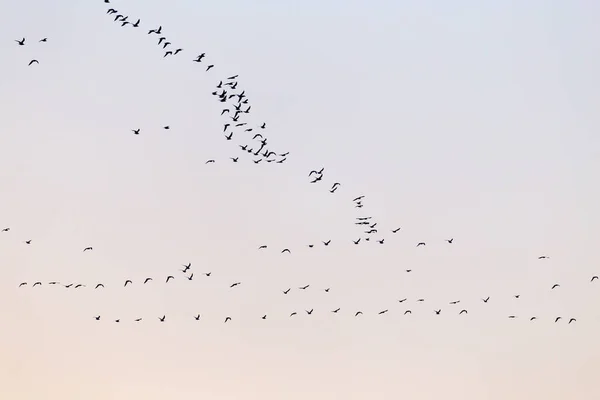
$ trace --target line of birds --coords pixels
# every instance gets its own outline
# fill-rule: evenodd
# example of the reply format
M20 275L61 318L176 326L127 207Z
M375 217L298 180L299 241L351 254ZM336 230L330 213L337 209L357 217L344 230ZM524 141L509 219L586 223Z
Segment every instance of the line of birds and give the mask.
M383 315L388 313L388 308L375 313L378 315ZM362 311L354 311L354 318L365 314ZM197 321L201 320L201 314L193 315L193 319ZM166 315L156 318L161 322L166 322ZM313 315L314 309L304 310L307 315ZM232 321L232 316L225 316L224 323ZM528 317L530 322L538 320L540 319L536 316ZM556 323L563 319L562 315L554 318L554 323ZM298 311L294 311L289 314L290 318L298 315ZM341 308L337 308L328 312L338 314ZM439 310L433 310L434 315L441 315L441 309ZM93 317L96 321L101 321L101 315L97 315ZM133 322L140 322L144 319L140 317L133 319ZM568 321L568 325L578 320L572 317ZM462 309L458 315L468 314L467 310ZM517 315L509 315L507 319L517 319ZM266 320L267 318L267 314L263 314L259 319ZM406 310L403 315L412 314L411 310ZM117 323L121 322L120 318L113 321Z
M212 94L224 106L220 114L232 120L223 124L223 134L226 140L230 141L239 134L238 128L243 129L242 133L250 134L254 131L254 127L248 127L248 122L241 120L242 116L249 114L251 109L245 90L234 92L238 88L237 74L220 80ZM254 133L251 139L247 138L243 143L238 143L239 148L243 151L254 156L253 161L255 165L264 161L268 163L274 162L280 164L286 161L290 152L278 153L267 148L267 138L261 133ZM163 33L163 27L148 30L148 35L159 35L157 45L165 51L163 58L180 54L185 49L181 48L170 50L172 44ZM129 25L136 28L140 26L140 18L134 24L128 21L128 16L121 14L115 8L111 8L106 11L110 16L115 15L114 22L120 23L122 27ZM191 61L201 64L207 55L203 52ZM266 130L266 122L255 126L262 131ZM141 127L130 130L136 135L141 134ZM239 156L231 156L230 160L236 164L239 160ZM216 65L210 64L206 67L205 72L212 70ZM205 164L215 163L216 159L208 159ZM238 100L228 104L230 99ZM255 145L246 141L254 141ZM168 125L163 129L170 129Z

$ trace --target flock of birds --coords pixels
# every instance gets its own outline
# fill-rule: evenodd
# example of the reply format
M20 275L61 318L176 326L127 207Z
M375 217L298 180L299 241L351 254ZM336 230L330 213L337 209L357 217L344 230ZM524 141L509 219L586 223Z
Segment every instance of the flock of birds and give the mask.
M251 112L251 106L245 91L238 87L238 75L232 75L220 80L211 94L223 105L220 117L226 118L221 133L227 141L235 141L242 154L249 155L254 163L284 163L290 152L278 152L271 150L267 139L265 122L252 127L244 118ZM354 222L358 229L357 238L351 240L354 245L369 242L385 244L385 237L381 235L378 223L372 216L358 215ZM162 58L173 57L185 54L184 49L175 47L163 33L163 27L148 29L147 36L157 37L157 46L164 51ZM141 20L137 18L132 19L111 7L105 12L122 27L141 28ZM73 289L91 288L98 290L106 288L104 283L98 282L91 285L71 282L64 284L57 281L50 281L47 285ZM325 167L309 171L308 176L309 184L318 184L323 182ZM201 53L190 62L206 65L205 72L213 70L216 66L206 61L206 53ZM187 263L181 271L183 280L194 281L194 274L191 270L191 263ZM364 207L365 196L361 195L352 199L353 207L359 210ZM19 288L30 287L34 288L44 286L43 281L21 282ZM332 194L337 192L343 184L334 181L328 191ZM155 281L153 277L140 278L141 285L148 285ZM454 312L459 315L468 315L468 308L457 307ZM161 278L165 285L176 279L176 274ZM121 287L126 288L136 284L130 279L124 279ZM440 315L443 311L439 306L428 311L433 315ZM297 287L297 290L305 291L312 287L309 283ZM331 310L324 310L328 313L337 314L341 311L341 306ZM377 316L387 314L391 310L387 308L376 312ZM453 300L446 303L450 306L458 306L461 300ZM364 314L360 309L349 312L356 317ZM236 288L241 282L228 283L229 290ZM27 40L23 38L16 41L19 46L25 46ZM401 227L385 230L397 235ZM288 295L293 288L280 289L283 295ZM311 316L316 309L303 310L306 316ZM141 135L141 128L131 129L134 135ZM408 304L408 298L398 299L398 304ZM408 316L414 311L405 308L401 313ZM236 164L239 160L240 156L233 156L229 159ZM332 240L321 241L323 246L331 246ZM205 278L210 278L213 272L201 272ZM268 249L268 245L264 244L257 247L260 251ZM291 254L291 248L284 248L279 252ZM161 323L166 321L166 315L156 317ZM556 315L553 319L555 324L564 318ZM417 242L416 247L426 247L426 242ZM425 303L425 298L416 298L415 303ZM93 251L93 246L84 247L83 252ZM490 296L480 299L486 305L490 300ZM561 285L556 283L551 286L550 290L558 289ZM38 59L32 59L28 65L39 64ZM589 282L595 282L600 278L594 274ZM450 238L445 240L449 246L454 243L454 239ZM527 316L528 321L538 320L537 316ZM2 228L1 233L9 233L10 227ZM232 320L232 316L226 316L223 321L226 323ZM567 318L568 324L576 322L574 317ZM201 314L191 316L197 321L201 320ZM298 315L298 311L291 311L289 318ZM267 314L261 314L256 317L267 320ZM208 159L205 164L215 163L216 159ZM30 246L33 240L27 239L23 243ZM332 288L324 288L322 292L329 293ZM516 319L517 315L508 315L508 319ZM46 43L48 38L42 38L39 43ZM98 321L102 319L100 315L92 317ZM133 322L140 322L143 318L135 318ZM309 248L313 248L315 243L305 245ZM548 259L548 256L542 255L538 259ZM515 294L513 299L519 299L521 295ZM112 320L117 323L122 322L119 318ZM169 130L170 126L166 125L162 129ZM407 269L407 274L413 270ZM106 4L110 0L104 0Z

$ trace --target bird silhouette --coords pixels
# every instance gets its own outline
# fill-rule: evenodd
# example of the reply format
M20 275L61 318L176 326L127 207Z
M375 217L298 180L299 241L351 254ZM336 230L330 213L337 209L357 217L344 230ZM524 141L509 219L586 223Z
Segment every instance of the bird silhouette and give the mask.
M143 283L144 284L145 284L153 279L149 277L145 279Z
M199 314L195 316L194 317L194 318L197 322L200 318L200 314Z
M392 234L393 232L394 234L398 232L398 230L399 232L401 228L397 228L397 229L392 230Z
M231 321L231 317L228 316L226 317L224 322L227 323L225 322Z
M464 309L460 311L459 315L464 314L462 313L468 314L467 310Z
M306 286L299 287L299 289L304 290L305 290L311 285L304 285Z
M286 253L291 253L291 251L287 248L283 249L281 252L281 253L288 252Z
M167 276L165 284L166 283L170 282L168 281L175 278L174 277L170 275L168 276Z
M29 62L28 66L30 66L35 63L38 64L39 64L39 61L37 59L33 59Z
M15 40L15 42L19 43L17 44L21 46L25 45L25 38L20 39L22 40Z
M426 244L425 242L419 242L416 247L423 246L427 245Z
M311 310L305 310L308 315L311 315L313 313L313 309L309 309Z
M166 316L163 315L162 317L159 317L160 322L164 322L166 317Z
M88 251L90 251L94 249L91 247L87 247L83 249L83 252Z
M132 281L130 280L126 280L124 284L124 287L128 286L126 285L128 284L132 284Z

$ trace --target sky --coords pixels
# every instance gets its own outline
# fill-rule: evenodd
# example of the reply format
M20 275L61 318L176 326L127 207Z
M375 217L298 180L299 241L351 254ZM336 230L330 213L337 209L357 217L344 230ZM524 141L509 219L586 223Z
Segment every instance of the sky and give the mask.
M186 399L200 396L213 399L367 399L554 400L599 398L600 350L600 281L589 282L600 270L598 248L600 221L599 53L600 5L592 1L452 1L202 1L174 0L84 1L0 0L0 228L11 227L0 235L0 397L14 399ZM285 163L255 163L237 147L249 133L236 133L232 141L224 140L222 106L211 93L220 80L235 74L253 109L240 118L268 137L268 147L288 155ZM164 58L157 36L146 32L159 26L180 55ZM371 215L379 230L368 243L355 218ZM141 25L121 27L105 12L111 6ZM322 182L310 184L309 171L325 167ZM192 282L178 269L191 262ZM364 207L357 210L352 200L362 194ZM342 183L336 193L328 193L333 182ZM207 56L200 64L191 61L202 52ZM69 283L87 285L78 289L62 287ZM14 41L26 37L25 47Z

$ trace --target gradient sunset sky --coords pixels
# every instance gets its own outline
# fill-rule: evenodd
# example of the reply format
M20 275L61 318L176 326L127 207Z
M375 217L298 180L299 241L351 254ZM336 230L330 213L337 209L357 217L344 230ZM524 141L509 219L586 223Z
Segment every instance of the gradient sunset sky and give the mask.
M600 90L600 4L596 1L285 1L112 0L108 5L101 1L0 0L0 228L11 227L0 235L0 398L14 400L205 399L224 400L398 400L595 400L600 398L600 281L589 280L600 273ZM270 148L290 154L285 164L256 164L223 136L222 106L211 94L219 80L236 73L253 109L244 117L254 128L266 121ZM351 243L362 236L354 218L371 214L385 243ZM146 33L157 26L182 54L165 58L157 36ZM141 19L140 28L122 27L105 12L111 5L131 20ZM325 166L323 182L311 185L307 173ZM178 269L191 261L195 277L189 282ZM88 285L76 290L47 284L51 281ZM354 208L352 198L365 194L363 209ZM327 191L336 180L342 184L334 195ZM200 65L191 61L203 51L207 56Z

